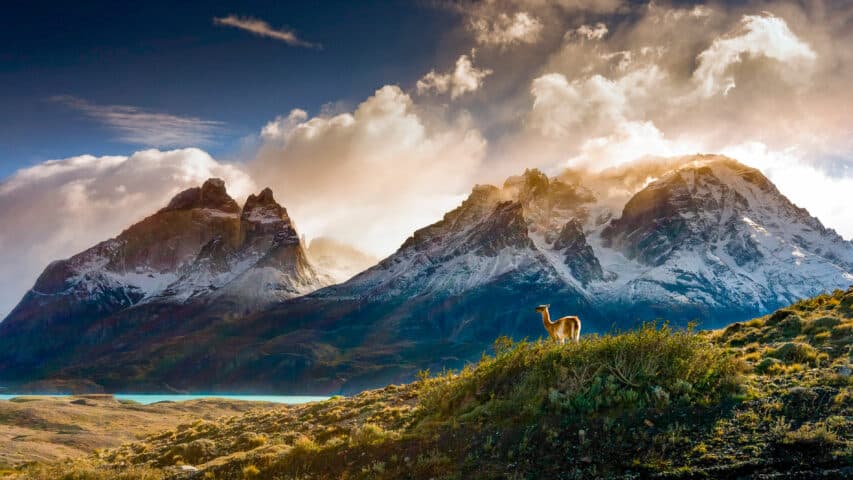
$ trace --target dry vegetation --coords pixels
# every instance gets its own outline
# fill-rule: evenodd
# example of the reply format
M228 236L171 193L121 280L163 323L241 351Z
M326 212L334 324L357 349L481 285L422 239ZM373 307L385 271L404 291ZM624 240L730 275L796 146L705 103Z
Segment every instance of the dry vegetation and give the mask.
M118 401L108 395L87 395L71 397L21 397L6 401L0 401L0 471L11 471L13 466L29 462L55 462L64 458L82 457L90 454L96 449L117 447L126 442L134 441L157 432L173 428L179 424L201 418L214 420L221 417L241 414L251 409L270 408L273 404L254 403L222 400L197 400L177 403L166 402L150 405L141 405L134 402Z
M760 319L732 325L721 331L692 333L651 326L620 334L584 337L580 345L557 346L551 343L496 341L493 355L459 372L423 373L416 383L365 392L357 396L292 407L280 406L219 419L188 422L164 432L67 463L32 465L12 471L12 478L53 479L150 479L173 478L225 479L378 478L735 478L754 475L807 478L833 478L853 475L853 381L850 376L853 340L853 289L804 301Z

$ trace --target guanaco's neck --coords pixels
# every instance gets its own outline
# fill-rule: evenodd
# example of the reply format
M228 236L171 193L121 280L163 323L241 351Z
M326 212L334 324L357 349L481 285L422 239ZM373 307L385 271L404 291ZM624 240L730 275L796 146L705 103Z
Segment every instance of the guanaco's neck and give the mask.
M546 329L549 329L552 325L549 312L548 309L544 309L541 313L543 318L543 324L545 325Z

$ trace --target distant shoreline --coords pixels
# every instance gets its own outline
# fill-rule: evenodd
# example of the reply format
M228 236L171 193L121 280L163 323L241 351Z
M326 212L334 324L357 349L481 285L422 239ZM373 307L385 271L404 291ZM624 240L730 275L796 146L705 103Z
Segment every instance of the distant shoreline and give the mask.
M104 397L111 397L118 401L130 401L145 405L162 402L178 402L196 400L220 399L238 401L277 403L293 405L326 400L332 397L327 396L301 395L263 395L217 394L102 394L84 395L62 394L5 394L0 394L0 401L9 401L13 399L20 399L24 401L34 401L40 398L84 398L93 396Z

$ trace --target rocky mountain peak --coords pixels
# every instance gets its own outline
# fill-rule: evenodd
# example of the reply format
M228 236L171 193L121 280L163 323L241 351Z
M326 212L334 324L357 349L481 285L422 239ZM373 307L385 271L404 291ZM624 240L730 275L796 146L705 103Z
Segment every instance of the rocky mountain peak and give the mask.
M549 178L542 172L538 169L526 169L522 175L509 177L504 183L504 189L510 191L520 200L524 203L531 198L540 196L547 192L550 184Z
M762 242L774 245L773 249L801 255L801 250L812 250L822 243L837 244L841 250L847 250L842 239L803 209L793 204L759 171L727 157L715 155L697 155L645 186L625 204L620 218L613 220L602 231L603 246L618 249L629 258L650 266L660 266L682 251L714 251L719 247L738 266L752 265L768 256L757 245ZM818 249L814 252L836 261L834 250Z
M218 178L210 178L200 187L193 187L185 190L177 194L169 203L166 207L159 211L162 212L180 210L186 210L198 208L206 208L223 211L229 213L239 213L240 209L235 200L228 195L226 189L224 181Z
M243 211L226 192L225 184L221 179L211 178L199 186L187 189L175 196L166 207L129 227L116 237L100 243L67 259L51 263L10 316L12 324L34 316L41 322L89 320L101 318L138 304L164 302L173 304L197 301L203 303L229 294L231 305L257 309L270 302L305 294L329 282L314 272L295 229L284 208L276 202L269 188L249 197Z
M290 221L286 209L276 202L271 189L267 187L258 194L253 194L248 197L242 211L241 219L245 222L260 224L274 224Z
M271 188L265 187L259 194L255 195L253 194L248 197L245 208L252 208L258 205L278 205L274 198Z

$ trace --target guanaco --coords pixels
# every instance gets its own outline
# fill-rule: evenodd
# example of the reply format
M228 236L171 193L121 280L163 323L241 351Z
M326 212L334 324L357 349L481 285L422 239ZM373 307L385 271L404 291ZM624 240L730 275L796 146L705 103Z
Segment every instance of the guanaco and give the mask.
M578 316L566 316L552 322L549 313L549 305L539 305L535 310L541 314L543 318L543 323L551 338L557 342L563 344L570 339L575 343L579 342L581 322Z

